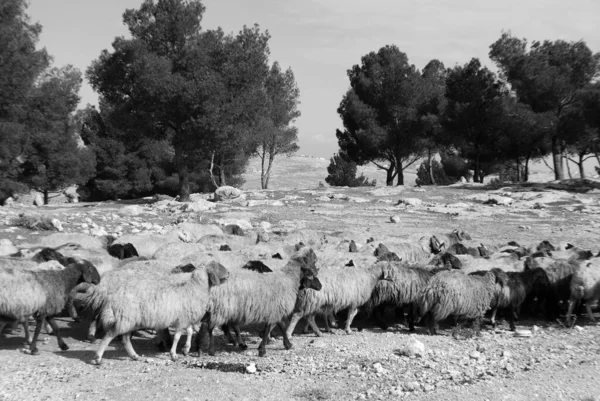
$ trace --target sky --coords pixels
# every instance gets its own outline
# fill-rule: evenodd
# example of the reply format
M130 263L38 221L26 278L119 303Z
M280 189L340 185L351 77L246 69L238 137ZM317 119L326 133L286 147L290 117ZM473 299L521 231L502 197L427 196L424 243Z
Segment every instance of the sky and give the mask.
M600 52L600 0L506 0L498 1L470 0L203 0L206 9L202 23L203 30L222 27L224 31L237 33L243 25L258 24L270 33L271 62L278 61L283 68L291 67L299 87L301 116L298 120L300 154L328 158L338 151L335 129L343 127L336 110L349 85L346 71L356 64L360 64L361 57L386 45L395 44L408 55L410 63L421 69L432 59L439 59L448 67L464 64L476 56L489 68L497 71L488 56L489 46L500 38L502 31L510 30L514 36L534 40L584 40L594 53ZM139 8L143 0L31 0L27 11L32 21L39 22L43 27L39 45L53 55L56 67L71 64L84 71L103 49L112 49L111 44L116 36L129 36L121 15L127 8ZM82 108L88 103L97 105L97 96L85 81L80 92Z

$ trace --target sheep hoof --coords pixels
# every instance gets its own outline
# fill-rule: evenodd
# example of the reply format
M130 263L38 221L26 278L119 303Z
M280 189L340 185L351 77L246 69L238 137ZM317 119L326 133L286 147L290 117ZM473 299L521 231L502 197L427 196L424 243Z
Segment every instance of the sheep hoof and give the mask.
M129 357L134 361L139 361L140 359L139 355L134 355Z
M170 353L171 358L173 362L176 362L178 359L179 358L177 354L172 353L171 355Z
M102 359L97 357L93 359L92 359L90 363L93 365L100 366L102 363Z
M285 349L288 350L292 349L293 348L293 344L291 343L286 343L288 344L284 344Z
M348 335L352 334L352 330L351 329L347 329L346 328L345 333Z
M62 351L66 351L69 350L69 346L65 343L61 344L59 345L61 346L59 346Z
M215 356L216 352L213 350L209 350L208 353L209 356Z
M260 357L264 357L266 354L266 350L264 349L259 349L258 352L259 350L258 356Z
M32 349L30 351L31 356L32 355L39 355L39 350L36 348Z
M182 349L182 354L187 357L188 355L189 357L189 349Z

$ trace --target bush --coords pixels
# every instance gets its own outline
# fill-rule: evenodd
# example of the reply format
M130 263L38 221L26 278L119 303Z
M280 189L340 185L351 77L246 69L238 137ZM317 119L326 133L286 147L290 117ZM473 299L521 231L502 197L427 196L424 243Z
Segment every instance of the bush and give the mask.
M357 171L357 166L355 162L346 159L338 154L335 154L330 160L330 164L327 168L329 175L324 179L330 186L346 186L351 187L372 186L376 186L376 180L369 181L362 173L359 177L356 177Z
M444 152L440 152L441 164L446 176L453 182L457 182L462 177L469 179L471 178L470 167L468 163L463 160L460 156L453 154Z
M453 180L447 176L442 165L436 160L432 160L432 164L434 180L436 185L448 185L457 181ZM416 185L432 185L429 172L429 164L426 159L419 167L417 174Z

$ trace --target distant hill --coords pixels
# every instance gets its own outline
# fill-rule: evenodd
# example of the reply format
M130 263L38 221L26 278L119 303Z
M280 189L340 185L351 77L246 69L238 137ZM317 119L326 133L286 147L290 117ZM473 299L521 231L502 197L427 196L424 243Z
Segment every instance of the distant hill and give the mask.
M290 157L276 157L272 169L269 188L272 189L316 188L320 180L325 184L329 159L299 155ZM250 160L247 170L243 176L246 181L242 189L260 189L260 179L261 167L259 157ZM554 177L553 172L541 161L530 164L530 182L543 182L552 181ZM358 176L362 173L368 178L377 180L377 186L385 186L386 175L384 171L376 168L373 164L358 167ZM420 163L415 163L405 171L405 185L415 186L416 172ZM594 167L599 165L594 157L585 162L585 170L588 178L598 178ZM579 172L575 165L571 163L571 171L574 178L579 178ZM545 162L551 163L549 156ZM493 178L487 176L486 181Z

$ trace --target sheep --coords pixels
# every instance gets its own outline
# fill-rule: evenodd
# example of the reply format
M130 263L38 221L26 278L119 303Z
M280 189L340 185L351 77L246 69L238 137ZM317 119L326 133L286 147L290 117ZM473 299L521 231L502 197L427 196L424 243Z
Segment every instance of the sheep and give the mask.
M436 335L438 322L445 319L451 315L475 320L475 326L477 330L485 313L490 307L496 291L496 285L501 279L492 271L486 272L483 276L473 275L467 275L459 271L443 271L433 276L421 294L421 298L419 302L419 315L426 318L429 334Z
M433 266L460 269L466 274L481 270L489 270L498 267L505 271L523 271L524 262L520 260L517 254L511 253L496 253L488 258L475 258L470 255L452 255L448 253L442 253L432 258L429 264Z
M566 317L566 325L572 325L571 316L576 304L581 301L585 301L588 315L591 321L595 323L591 308L592 303L600 298L600 258L595 258L591 260L581 263L574 273L570 283L570 296L568 304L568 311Z
M401 308L405 305L409 305L408 323L410 332L414 332L415 314L415 308L423 290L434 273L418 265L411 265L400 263L390 263L389 265L392 270L392 280L382 280L378 282L364 308L369 313L373 313L378 326L384 330L388 328L387 324L383 320L381 316L383 309L388 305L392 305L397 308Z
M465 240L471 240L471 236L465 232L461 230L455 229L450 234L434 235L430 236L430 246L432 253L436 254L441 252L445 249L449 248L453 244L459 243Z
M570 298L571 292L570 286L573 275L579 267L580 262L576 260L566 260L562 259L556 260L550 257L543 257L535 258L527 257L524 264L526 270L541 268L546 272L550 283L550 288L548 292L547 307L547 312L551 315L558 315L558 307L560 302L565 302Z
M67 344L63 341L54 317L64 310L70 291L83 280L87 283L92 283L96 284L100 282L100 276L94 265L84 260L69 265L63 270L51 270L33 271L4 268L0 269L0 333L6 322L21 321L31 315L36 316L37 324L31 343L30 350L32 355L40 354L37 345L37 339L40 333L44 320L50 324L57 337L58 344L61 350L68 350Z
M261 274L251 271L241 270L232 273L228 281L211 291L208 311L210 315L206 326L209 342L209 355L215 355L213 332L215 327L220 327L225 324L231 324L239 326L264 323L266 324L259 347L259 356L265 356L268 335L274 326L278 324L284 335L284 347L289 350L292 346L283 326L283 320L291 315L294 311L299 291L304 288L321 289L321 284L318 279L315 267L317 258L312 248L304 247L292 255L291 259L281 271L265 274Z
M106 332L91 364L100 365L106 348L117 335L122 335L122 342L129 357L134 360L138 360L139 356L135 351L131 343L131 333L137 329L152 328L159 330L174 326L176 331L170 353L172 359L177 360L176 347L183 330L199 323L204 316L209 299L209 289L220 284L219 276L212 267L204 266L196 269L191 273L184 273L164 275L158 281L155 275L140 275L136 269L127 269L113 272L99 286L81 285L74 289L71 295L74 303L80 308L97 317Z
M323 288L319 291L304 291L299 294L297 304L287 329L287 336L291 337L296 325L301 318L306 316L311 327L317 336L323 335L314 322L314 318L317 313L333 314L348 308L348 315L344 329L347 334L351 334L351 324L360 307L368 301L375 287L380 280L392 280L392 270L386 262L375 264L367 269L358 268L336 269L322 269L319 276ZM325 319L326 325L329 332L327 319Z

